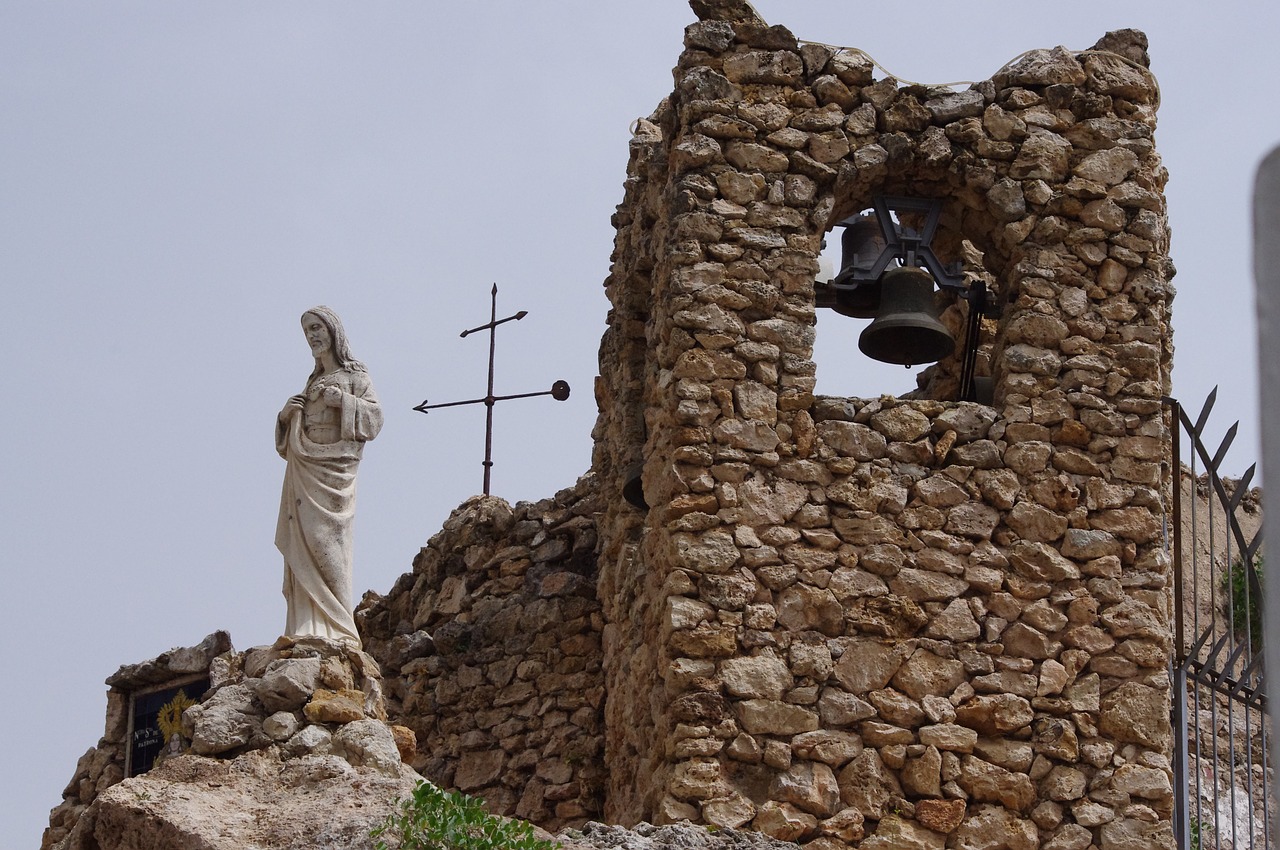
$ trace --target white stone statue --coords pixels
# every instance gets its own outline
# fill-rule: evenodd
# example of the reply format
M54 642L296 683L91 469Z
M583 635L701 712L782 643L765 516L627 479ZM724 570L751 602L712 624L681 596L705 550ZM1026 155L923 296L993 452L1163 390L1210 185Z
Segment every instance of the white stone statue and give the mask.
M355 478L364 443L377 437L384 418L364 365L353 358L339 317L330 308L321 305L303 313L301 324L316 363L303 392L288 399L276 420L276 449L287 462L275 541L284 558L284 595L287 601L286 636L318 636L360 644L353 617L352 582L352 528L355 500Z

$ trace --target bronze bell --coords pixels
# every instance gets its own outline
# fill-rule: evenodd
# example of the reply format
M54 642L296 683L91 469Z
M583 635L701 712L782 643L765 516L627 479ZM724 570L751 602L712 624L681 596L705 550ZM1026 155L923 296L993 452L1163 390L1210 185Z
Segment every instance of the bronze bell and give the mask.
M935 362L951 354L955 347L954 337L939 320L934 302L934 283L927 271L913 267L888 269L881 278L880 308L873 321L859 336L859 348L864 354L878 361L909 366Z
M855 283L855 289L835 289L835 304L830 306L838 313L855 318L875 318L879 306L881 290L880 280L865 279L859 282L853 276L858 273L868 276L886 243L876 218L872 215L862 215L845 227L841 239L841 269L831 284Z

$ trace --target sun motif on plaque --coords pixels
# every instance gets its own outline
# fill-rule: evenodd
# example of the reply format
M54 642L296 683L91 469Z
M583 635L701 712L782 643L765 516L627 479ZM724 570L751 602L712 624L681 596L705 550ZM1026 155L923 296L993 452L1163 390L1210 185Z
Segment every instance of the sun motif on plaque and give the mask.
M182 724L182 714L188 708L197 703L187 696L184 690L179 690L175 696L158 711L158 725L167 744L173 736L181 734Z

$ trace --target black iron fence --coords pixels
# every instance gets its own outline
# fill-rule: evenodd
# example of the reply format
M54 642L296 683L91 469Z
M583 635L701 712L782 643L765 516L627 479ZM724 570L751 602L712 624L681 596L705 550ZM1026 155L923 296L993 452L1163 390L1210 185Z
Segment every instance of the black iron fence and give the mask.
M1238 482L1220 476L1221 465L1237 433L1233 424L1213 452L1205 444L1205 430L1217 395L1214 389L1194 422L1175 399L1166 399L1174 421L1173 458L1177 481L1173 494L1172 545L1175 604L1173 719L1175 728L1175 833L1183 850L1225 850L1229 848L1271 848L1268 826L1273 806L1267 745L1270 729L1262 654L1262 536L1258 520L1246 522L1246 509L1258 510L1249 488L1256 467L1251 467Z

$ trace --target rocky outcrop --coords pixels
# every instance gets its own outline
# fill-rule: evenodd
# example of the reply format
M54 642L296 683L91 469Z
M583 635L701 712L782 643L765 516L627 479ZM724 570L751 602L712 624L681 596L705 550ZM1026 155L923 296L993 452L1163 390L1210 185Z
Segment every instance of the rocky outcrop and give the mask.
M279 747L252 750L230 760L186 754L172 758L145 774L122 782L100 794L66 842L57 846L66 850L248 850L255 847L276 850L367 850L373 846L369 832L394 810L397 799L410 795L419 777L406 767L392 772L373 767L353 765L344 755L312 753L292 757Z
M63 800L50 812L50 824L43 836L41 848L47 850L63 841L98 795L124 779L129 741L129 712L131 695L165 683L206 678L215 658L232 650L230 635L223 630L209 635L196 646L171 649L155 658L136 664L123 665L105 681L108 686L105 730L102 738L80 758L72 778L63 791Z
M422 779L404 761L415 754L412 731L387 724L379 669L371 656L346 644L318 638L282 638L273 645L235 652L224 632L201 643L202 651L174 650L155 661L129 667L112 677L113 686L168 681L175 659L201 659L210 688L181 714L181 729L167 727L165 746L154 766L139 775L123 779L123 769L93 771L103 758L91 750L70 789L91 785L95 793L86 806L80 793L54 811L42 847L71 850L239 850L243 848L369 848L369 834ZM124 738L112 734L105 761L111 766ZM129 705L128 690L110 705L123 709ZM211 649L226 648L210 659Z

